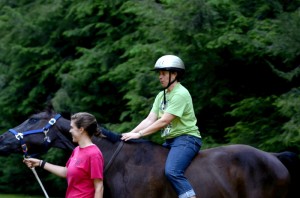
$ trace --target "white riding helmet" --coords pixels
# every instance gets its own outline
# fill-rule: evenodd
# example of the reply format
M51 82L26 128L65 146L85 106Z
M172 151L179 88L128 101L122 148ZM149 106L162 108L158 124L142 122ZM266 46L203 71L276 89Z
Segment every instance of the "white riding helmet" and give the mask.
M182 60L178 57L174 55L165 55L161 57L156 61L156 62L153 70L158 71L160 70L171 71L183 72L185 70L185 66Z

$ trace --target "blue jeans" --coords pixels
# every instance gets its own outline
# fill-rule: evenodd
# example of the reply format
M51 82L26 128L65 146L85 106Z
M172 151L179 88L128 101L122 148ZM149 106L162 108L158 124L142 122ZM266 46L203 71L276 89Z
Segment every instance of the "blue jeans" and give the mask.
M178 194L179 198L187 198L196 195L191 185L188 181L184 174L185 171L199 151L201 147L202 143L201 139L197 137L188 135L183 135L178 137L170 139L167 139L163 146L170 149L166 162L165 167L165 174L168 179Z

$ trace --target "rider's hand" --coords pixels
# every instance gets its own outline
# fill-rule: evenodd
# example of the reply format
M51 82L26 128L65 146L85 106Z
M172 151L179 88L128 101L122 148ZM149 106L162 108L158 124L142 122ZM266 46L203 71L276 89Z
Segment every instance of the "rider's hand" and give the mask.
M127 133L123 133L121 139L126 141L132 139L137 139L141 137L142 136L138 133L133 132L129 132Z

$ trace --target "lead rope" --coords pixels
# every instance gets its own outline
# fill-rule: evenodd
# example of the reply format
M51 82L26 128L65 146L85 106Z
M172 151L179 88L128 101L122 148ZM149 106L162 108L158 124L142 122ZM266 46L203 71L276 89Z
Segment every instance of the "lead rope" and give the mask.
M33 168L30 168L35 176L35 177L37 180L44 193L46 198L50 198L49 197L40 179L35 169L35 167L31 167ZM25 155L24 158L26 158Z
M35 167L31 167L33 168L30 168L35 176L35 177L38 182L44 193L46 198L50 198L49 197L39 177L35 169ZM22 147L24 154L25 152L24 159L28 157L31 157L27 155L27 148L26 144L23 144Z
M40 179L35 169L35 167L32 167L31 169L37 180L40 185L40 186L42 189L44 193L46 198L50 198L49 197Z

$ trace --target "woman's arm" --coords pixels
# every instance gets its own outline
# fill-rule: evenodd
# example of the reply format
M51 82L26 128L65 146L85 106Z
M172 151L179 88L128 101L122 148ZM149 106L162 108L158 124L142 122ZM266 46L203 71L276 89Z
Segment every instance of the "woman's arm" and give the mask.
M167 113L163 113L165 114L159 119L155 121L151 124L144 128L138 131L136 131L140 128L136 127L133 131L135 132L126 133L122 134L122 138L121 139L126 141L132 139L137 139L143 136L152 134L153 133L154 133L168 125L172 120L176 118L176 116L172 114ZM157 116L153 113L155 116L155 117ZM151 114L150 112L149 116Z
M157 120L152 124L148 127L140 131L140 134L141 132L142 136L149 135L156 132L165 127L169 124L170 124L172 120L176 118L176 116L172 114L168 113L164 113L162 117L161 118Z
M130 132L132 132L136 133L146 128L152 124L157 120L157 117L155 113L154 112L150 112L146 118L138 125Z
M41 166L42 164L44 165L44 169L56 175L64 178L66 177L67 169L67 168L62 166L56 165L46 162L43 163L43 162L44 161L39 159L33 158L26 158L22 161L30 168L32 168Z
M103 198L104 187L103 184L103 180L99 179L94 179L94 185L95 191L94 198Z

